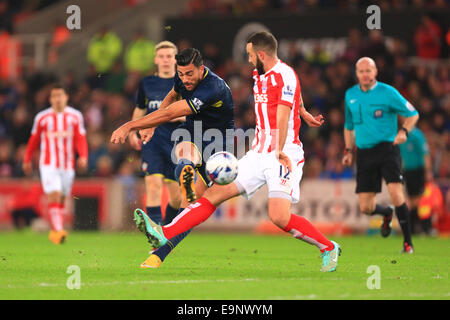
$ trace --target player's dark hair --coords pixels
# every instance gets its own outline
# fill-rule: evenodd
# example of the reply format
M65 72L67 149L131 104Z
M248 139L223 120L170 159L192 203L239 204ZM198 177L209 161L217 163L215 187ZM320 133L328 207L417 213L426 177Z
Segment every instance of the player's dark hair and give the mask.
M180 53L175 56L177 63L177 65L182 66L186 66L192 63L195 65L193 66L199 67L204 64L203 63L203 59L200 52L197 49L193 48L185 48L187 49L183 49Z
M67 93L67 92L66 88L61 84L59 83L55 83L51 85L50 88L50 93L53 90L57 89L61 89L65 92Z
M261 32L254 33L247 39L247 43L252 43L252 44L255 49L255 51L258 50L266 51L267 53L275 55L277 52L278 45L277 41L274 36L270 33L265 31Z

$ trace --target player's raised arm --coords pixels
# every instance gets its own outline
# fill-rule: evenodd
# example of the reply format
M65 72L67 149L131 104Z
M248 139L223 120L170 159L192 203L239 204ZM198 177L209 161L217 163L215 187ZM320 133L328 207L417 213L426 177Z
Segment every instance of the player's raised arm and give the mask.
M168 107L172 104L180 100L181 98L180 94L175 91L173 87L169 93L168 93L164 99L161 104L160 109L164 109ZM185 116L180 117L170 120L170 122L176 122L183 121L183 123L186 119Z
M152 128L164 123L171 121L173 119L191 114L192 114L192 111L188 104L186 100L181 100L171 104L166 108L161 108L153 112L142 118L127 122L119 128L113 132L110 142L115 143L124 143L127 137L131 130L138 130L148 128ZM147 142L146 137L142 137L143 140Z

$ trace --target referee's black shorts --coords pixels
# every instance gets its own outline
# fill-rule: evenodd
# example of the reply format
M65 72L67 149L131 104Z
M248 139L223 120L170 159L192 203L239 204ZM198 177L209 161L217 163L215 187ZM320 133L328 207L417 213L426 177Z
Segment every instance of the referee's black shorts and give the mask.
M423 194L425 187L425 170L423 167L421 168L410 170L404 170L404 178L405 178L407 194L410 196L419 196Z
M369 192L373 192L377 193L381 192L382 182L383 177L387 184L392 183L403 183L402 168L402 162L399 147L389 142L383 142L371 148L365 149L357 149L356 158L356 163L357 175L356 179L357 183L356 188L356 193Z

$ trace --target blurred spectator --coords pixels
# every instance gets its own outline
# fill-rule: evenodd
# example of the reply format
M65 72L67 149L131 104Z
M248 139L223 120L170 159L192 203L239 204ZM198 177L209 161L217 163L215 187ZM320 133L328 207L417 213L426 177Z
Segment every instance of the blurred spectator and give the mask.
M104 82L104 87L105 91L110 92L114 92L119 93L124 91L124 87L127 76L127 75L123 69L123 64L119 61L117 61L114 65L110 74L108 74Z
M138 31L134 36L132 41L127 47L124 55L125 69L129 72L138 72L142 75L146 74L153 69L154 65L155 47L155 43L145 38L143 31Z
M59 21L56 21L53 27L52 38L50 42L50 45L48 55L48 63L51 65L56 64L58 59L58 51L61 46L68 40L70 36L70 32L66 26L66 25Z
M361 56L367 56L373 58L377 64L377 59L382 58L389 66L392 62L392 56L387 47L385 41L383 34L380 30L375 29L370 31L368 36L368 40L365 44L364 48L362 49ZM378 63L377 66L378 68Z
M100 32L94 35L89 44L88 49L87 58L90 63L94 66L96 72L102 74L108 73L111 69L113 65L120 55L122 50L122 42L118 36L112 31L105 27L103 27Z
M307 54L305 58L312 66L322 67L325 66L331 62L331 58L329 53L325 50L322 47L320 43L316 43L311 53Z
M349 63L352 64L356 63L356 62L361 56L361 52L363 48L363 44L362 39L361 32L359 29L353 28L348 31L347 42L346 48L342 56L343 59Z
M31 124L29 118L29 114L28 114L25 106L19 106L14 112L10 134L13 140L14 146L17 149L20 145L27 144L30 135L31 129Z
M0 33L1 31L5 31L8 33L12 33L13 29L12 18L12 12L9 7L9 2L6 0L0 0Z
M414 35L414 40L416 47L416 53L418 57L428 59L438 59L441 54L441 40L442 32L438 24L428 15L422 16L420 25L417 28Z
M20 76L21 70L21 66L20 64L22 52L22 46L19 40L7 31L0 29L0 79L14 79ZM1 7L1 1L0 4Z
M13 175L14 162L12 156L13 147L13 143L9 140L3 140L1 141L0 142L0 177L3 178L12 177Z

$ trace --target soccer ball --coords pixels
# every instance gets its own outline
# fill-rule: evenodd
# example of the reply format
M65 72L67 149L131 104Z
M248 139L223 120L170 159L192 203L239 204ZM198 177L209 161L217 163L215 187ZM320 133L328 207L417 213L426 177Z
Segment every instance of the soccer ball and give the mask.
M214 154L207 160L206 165L206 172L210 180L220 185L226 185L232 182L236 177L238 173L238 161L234 155L228 152L221 151Z

